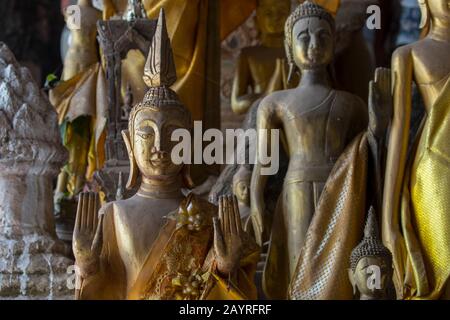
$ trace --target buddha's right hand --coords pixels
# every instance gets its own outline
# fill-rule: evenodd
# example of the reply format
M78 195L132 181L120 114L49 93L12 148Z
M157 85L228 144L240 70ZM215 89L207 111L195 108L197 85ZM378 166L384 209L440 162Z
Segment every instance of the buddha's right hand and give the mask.
M102 228L103 217L98 218L99 202L99 197L97 193L89 192L80 194L73 236L73 251L80 276L84 279L98 272L100 263L100 256L102 245Z

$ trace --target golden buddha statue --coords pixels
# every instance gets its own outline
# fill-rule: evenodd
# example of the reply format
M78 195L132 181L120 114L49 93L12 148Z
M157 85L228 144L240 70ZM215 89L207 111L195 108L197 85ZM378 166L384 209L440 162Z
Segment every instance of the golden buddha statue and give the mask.
M182 186L192 187L188 168L186 164L175 165L171 159L171 151L175 144L171 140L172 131L179 129L190 129L192 125L190 112L181 104L176 93L169 88L176 80L175 66L163 15L161 14L145 67L144 80L149 88L142 102L134 106L129 118L129 129L122 134L130 156L130 172L127 188L133 188L140 174L142 182L138 191L132 198L107 203L97 212L99 201L97 194L86 193L80 194L73 244L80 286L76 296L81 299L239 299L256 297L256 290L252 281L259 254L258 248L243 231L236 198L229 196L220 198L219 208L191 193L185 197L182 193Z
M358 291L360 300L385 300L390 298L390 291L393 287L392 280L393 267L392 269L392 255L388 249L384 246L380 238L377 218L373 207L370 208L364 231L364 238L352 252L350 259L350 268L348 271L350 281L354 288L354 292Z
M80 27L71 29L71 40L68 51L64 60L64 67L61 79L63 84L50 91L50 100L58 112L58 119L64 135L63 143L69 151L69 162L62 170L58 178L58 182L55 194L55 205L68 193L75 194L82 190L88 169L89 153L91 146L91 135L93 119L96 115L91 105L95 97L90 90L80 90L81 85L96 87L101 79L97 78L99 56L97 46L97 22L101 17L101 12L94 8L91 0L79 0L78 4L80 11ZM78 88L69 89L76 82ZM76 93L77 89L81 92Z
M285 136L285 148L289 158L289 164L283 187L273 221L269 254L264 276L264 286L266 294L269 298L285 299L287 295L287 287L293 274L311 219L325 183L335 162L348 144L357 134L366 129L368 120L367 108L364 102L355 95L332 88L327 68L333 60L334 44L334 19L326 10L310 1L307 1L297 7L287 20L285 30L286 52L292 73L298 68L302 75L300 83L297 88L272 93L261 101L258 111L257 129L281 129L281 136ZM263 168L257 156L251 184L251 210L254 230L258 244L263 243L263 231L269 232L263 224L265 208L263 193L268 176L260 175ZM257 146L257 150L270 150L271 140L259 139Z
M392 62L394 85L394 111L389 140L384 193L382 229L383 241L393 254L394 262L394 281L399 298L412 299L427 299L450 298L450 213L450 150L448 140L450 133L450 62L447 58L450 51L450 12L448 0L419 0L422 13L422 28L430 27L425 37L417 42L399 48L393 53ZM412 84L413 80L417 86L424 102L426 117L413 150L408 157L408 146L412 100Z
M231 96L231 106L233 111L237 114L245 114L255 101L277 90L284 89L282 74L275 72L277 65L284 63L280 60L285 60L285 55L283 45L283 27L286 20L290 13L291 4L290 0L258 0L256 11L256 19L260 32L261 44L256 46L243 48L238 59L237 66L235 73Z

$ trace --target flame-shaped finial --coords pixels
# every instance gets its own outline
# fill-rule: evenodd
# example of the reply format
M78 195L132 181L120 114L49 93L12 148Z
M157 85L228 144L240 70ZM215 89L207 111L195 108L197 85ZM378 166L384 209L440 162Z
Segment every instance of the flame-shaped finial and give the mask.
M364 237L367 238L374 238L379 239L379 231L377 219L374 208L370 207L364 231Z
M171 45L166 26L165 15L164 11L162 8L160 12L154 37L153 37L149 52L145 66L143 79L148 87L155 87L170 86L174 84L177 78L176 75L176 70Z

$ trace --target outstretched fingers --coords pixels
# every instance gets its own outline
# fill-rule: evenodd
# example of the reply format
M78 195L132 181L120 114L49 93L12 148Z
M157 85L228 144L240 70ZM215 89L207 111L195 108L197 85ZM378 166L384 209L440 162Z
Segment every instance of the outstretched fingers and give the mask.
M236 208L234 205L234 196L228 196L228 201L230 208L229 214L230 216L229 220L230 224L230 234L234 236L238 234L238 231L236 222ZM238 210L237 212L239 212L239 208Z
M80 230L81 226L83 204L83 201L84 199L82 194L80 194L79 197L77 209L76 219L75 223L74 234L76 233Z
M225 209L224 204L224 200L223 196L220 196L219 199L219 206L218 213L220 225L222 229L221 231L223 231L222 224L223 226L224 216L224 211Z
M215 251L218 256L223 256L225 252L225 247L222 229L221 224L218 218L214 217L213 219L214 233L214 247ZM219 200L219 204L220 202L222 200Z
M243 232L242 222L239 209L238 202L236 196L233 196L233 203L235 223L237 233L240 237L242 235L244 231Z
M99 202L99 198L98 193L94 193L93 207L92 222L93 230L97 230L98 220Z
M82 210L81 219L81 229L86 229L88 226L88 220L89 202L89 195L86 193L81 193L79 198L83 198Z

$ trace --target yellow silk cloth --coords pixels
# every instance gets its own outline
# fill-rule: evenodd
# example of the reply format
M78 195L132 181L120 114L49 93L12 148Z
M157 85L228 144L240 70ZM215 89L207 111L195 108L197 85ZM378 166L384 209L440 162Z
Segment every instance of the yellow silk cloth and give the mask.
M450 187L450 78L446 84L441 94L430 111L424 125L423 130L410 166L410 170L406 172L401 203L401 230L404 237L405 246L395 251L405 256L395 255L396 263L400 267L397 273L404 281L401 285L401 293L405 299L435 299L450 298Z
M300 254L296 270L292 278L289 290L289 299L300 300L341 300L353 298L353 289L348 277L348 271L351 252L358 244L362 238L366 213L366 194L368 179L368 146L366 133L356 137L339 158L328 179L309 227L304 246Z
M101 271L95 276L84 281L80 290L80 299L95 300L99 299L130 300L171 300L195 298L184 295L180 286L174 284L180 275L189 275L197 271L203 278L200 295L194 299L219 300L230 300L257 299L257 292L253 280L256 270L256 265L259 259L259 248L251 239L244 248L237 276L231 280L222 278L216 271L214 258L212 217L216 214L218 208L204 200L198 199L196 203L200 203L199 211L205 224L200 231L191 231L185 226L177 228L177 220L175 214L169 214L167 223L162 227L147 256L138 274L134 280L128 280L118 247L117 241L121 236L115 233L114 218L114 205L108 203L104 210L103 247L101 257Z
M84 71L66 81L61 82L58 86L51 90L48 97L58 113L58 120L60 125L67 121L67 129L64 133L64 143L70 154L73 159L73 163L68 170L71 180L81 172L85 172L87 180L91 178L95 170L103 165L104 157L104 149L101 142L104 141L103 133L107 118L107 111L108 109L106 87L106 80L102 69L100 63L96 63ZM90 130L87 132L76 132L77 136L83 137L84 141L80 141L72 138L71 130L73 121L84 116L89 117L87 126ZM88 168L80 168L87 164ZM69 184L77 184L75 183L69 181ZM75 167L79 168L74 171ZM76 163L78 158L79 163Z

